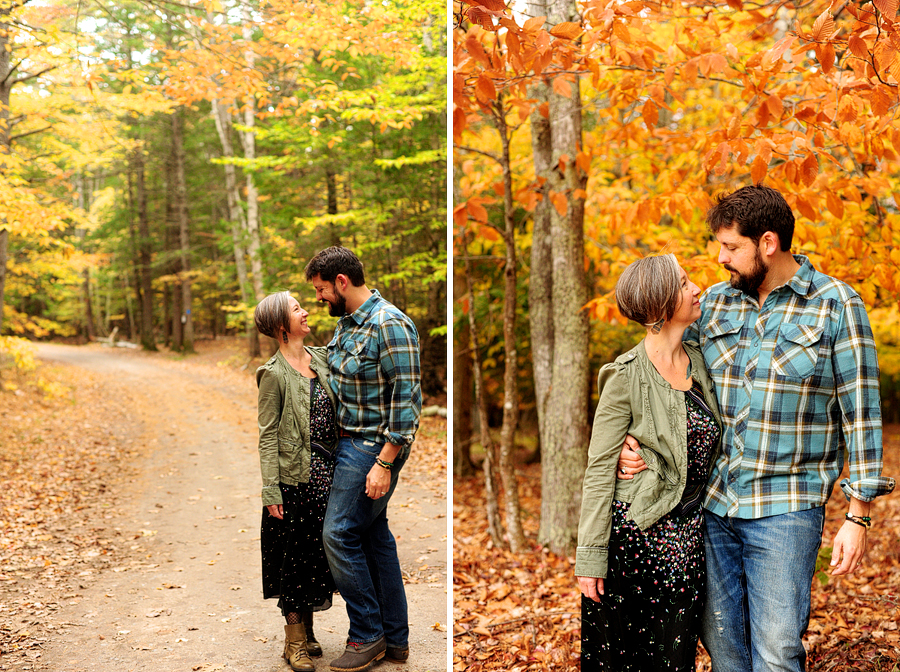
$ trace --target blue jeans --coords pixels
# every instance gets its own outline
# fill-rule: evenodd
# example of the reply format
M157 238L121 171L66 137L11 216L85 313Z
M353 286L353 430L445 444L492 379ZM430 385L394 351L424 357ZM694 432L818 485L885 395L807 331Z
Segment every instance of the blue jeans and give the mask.
M365 494L366 476L374 464L381 447L376 443L356 438L340 438L337 449L334 477L323 527L324 547L336 586L346 603L350 624L348 641L367 644L385 637L388 646L403 647L408 645L409 630L406 598L395 540L389 529L386 508L396 486L399 472L406 460L395 458L391 472L391 484L388 494L374 501Z
M824 506L809 510L755 519L724 518L705 510L706 536L707 600L702 627L702 640L711 657L713 672L804 672L806 655L801 639L808 626L810 615L810 589L824 525Z

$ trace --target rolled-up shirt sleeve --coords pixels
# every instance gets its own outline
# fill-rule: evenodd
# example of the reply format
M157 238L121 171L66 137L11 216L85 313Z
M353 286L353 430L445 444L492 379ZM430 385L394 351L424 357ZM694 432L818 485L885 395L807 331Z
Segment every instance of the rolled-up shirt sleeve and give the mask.
M262 504L266 506L283 503L280 486L278 433L282 410L282 393L276 373L262 367L257 374L258 394L258 417L259 439L258 447L262 480Z
M838 402L841 414L841 427L849 459L850 478L841 480L840 486L847 498L852 497L868 503L878 496L890 493L895 485L894 479L882 476L882 427L879 370L874 340L865 308L859 297L855 296L846 303L834 341L833 364Z
M418 426L422 403L420 357L418 335L413 325L400 319L391 319L383 322L380 326L382 345L380 356L380 364L384 377L389 383L387 402L388 406L387 425L383 432L390 443L404 447L412 446Z

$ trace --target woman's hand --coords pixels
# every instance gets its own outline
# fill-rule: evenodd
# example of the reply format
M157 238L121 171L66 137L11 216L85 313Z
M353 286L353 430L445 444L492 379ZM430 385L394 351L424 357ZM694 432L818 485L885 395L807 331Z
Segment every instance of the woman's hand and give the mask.
M639 449L640 445L636 439L630 435L627 435L617 465L617 478L624 480L632 480L636 474L648 468L642 457L636 451Z
M267 509L270 515L278 519L283 519L283 504L277 504L275 505L267 505Z
M577 578L578 584L582 594L593 601L598 602L600 601L599 596L605 594L604 589L604 578L587 577L579 576Z

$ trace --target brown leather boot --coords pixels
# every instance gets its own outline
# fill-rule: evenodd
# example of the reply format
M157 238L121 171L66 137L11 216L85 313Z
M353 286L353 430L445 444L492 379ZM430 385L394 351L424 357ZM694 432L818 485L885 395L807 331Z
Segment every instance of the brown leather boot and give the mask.
M285 624L285 647L283 656L290 666L296 672L315 672L315 666L308 654L307 649L307 639L303 622L295 624Z
M304 612L302 615L302 621L305 628L307 639L307 650L309 655L313 657L318 657L324 655L321 646L315 638L313 630L313 612Z

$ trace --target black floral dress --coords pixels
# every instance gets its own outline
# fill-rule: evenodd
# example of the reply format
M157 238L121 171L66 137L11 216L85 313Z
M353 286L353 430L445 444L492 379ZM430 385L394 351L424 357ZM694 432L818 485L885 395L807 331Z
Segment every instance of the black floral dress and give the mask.
M281 483L284 514L282 521L269 515L267 509L263 507L261 534L263 592L265 598L277 598L283 614L318 611L330 608L335 587L325 554L322 539L323 523L334 472L334 457L316 448L316 444L333 447L335 443L335 415L329 398L317 378L309 379L310 407L310 435L312 445L309 482L293 486ZM301 390L305 386L301 380Z
M679 505L649 528L642 532L633 521L625 520L630 504L613 501L607 578L604 585L605 593L598 603L582 596L582 642L581 663L583 672L595 670L630 672L693 671L705 597L705 558L702 534L702 498L707 480L709 459L719 438L719 429L698 383L694 381L692 389L686 392L688 468L685 490Z

